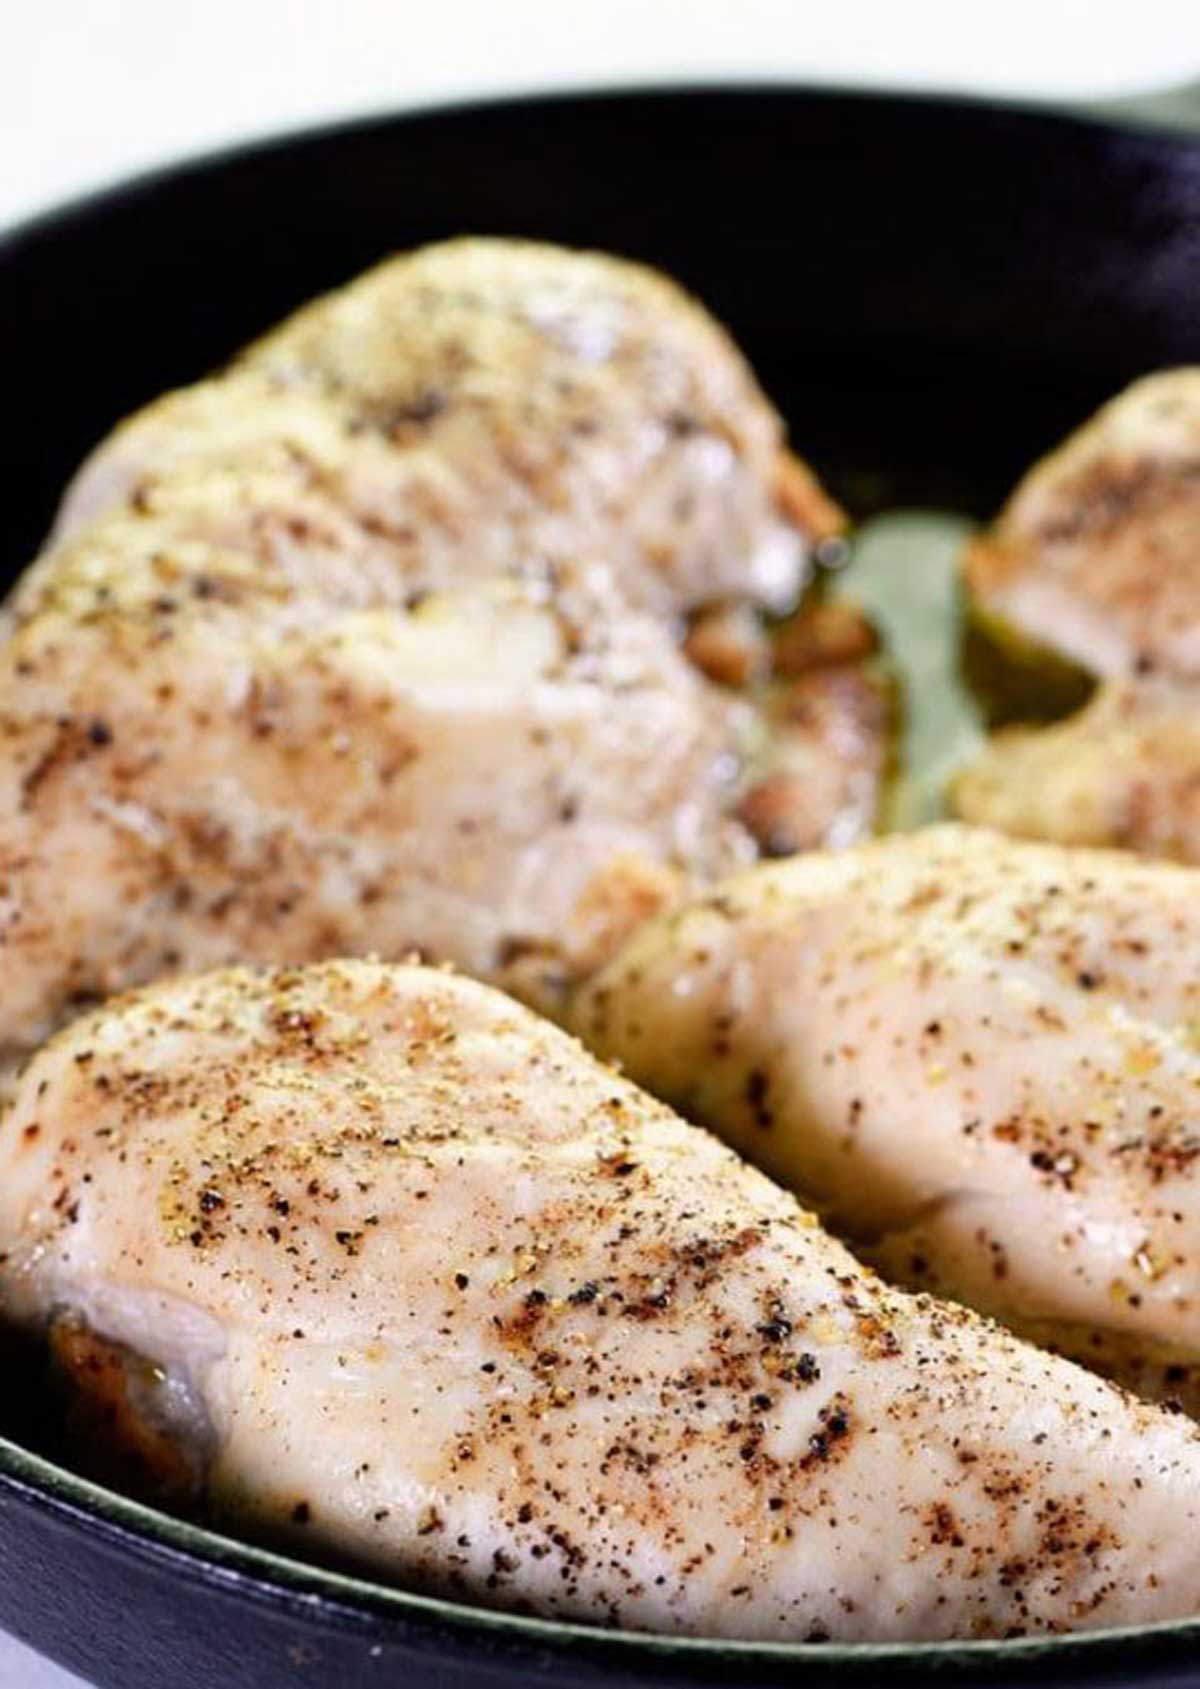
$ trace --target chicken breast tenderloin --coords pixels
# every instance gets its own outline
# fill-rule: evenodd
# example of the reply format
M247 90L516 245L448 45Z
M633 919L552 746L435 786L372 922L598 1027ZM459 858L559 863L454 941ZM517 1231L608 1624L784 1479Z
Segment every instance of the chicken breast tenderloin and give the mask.
M753 870L637 933L624 953L581 993L574 1024L591 1046L797 1189L889 1276L952 1296L1154 1394L1200 1408L1200 873L1109 854L1016 843L986 832L948 826L878 841L838 856L816 855Z
M339 962L302 971L232 972L157 986L85 1017L37 1056L0 1131L0 1303L8 1320L73 1331L58 1347L67 1364L107 1341L113 1366L143 1357L136 1387L158 1380L158 1437L182 1440L220 1517L304 1548L346 1555L415 1585L536 1612L674 1632L781 1639L991 1637L1192 1614L1199 1603L1200 1437L1192 1427L954 1307L887 1290L759 1172L591 1059L568 1037L484 986L430 970ZM92 1354L78 1377L85 1392L105 1373Z
M681 288L652 270L614 257L519 241L477 238L446 242L395 258L298 314L243 354L227 375L161 399L123 425L88 461L66 496L57 532L64 539L112 503L142 501L183 466L281 470L352 522L416 591L462 585L471 573L489 577L543 556L603 559L631 602L671 615L723 597L789 604L803 582L809 546L842 526L843 518L804 466L784 452L782 426L729 337Z

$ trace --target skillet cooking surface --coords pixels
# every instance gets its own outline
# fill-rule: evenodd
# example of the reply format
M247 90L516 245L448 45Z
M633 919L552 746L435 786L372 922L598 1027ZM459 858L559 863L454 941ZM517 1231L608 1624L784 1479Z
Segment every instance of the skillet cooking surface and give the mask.
M0 533L7 580L30 560L74 464L118 417L165 388L200 375L287 310L393 250L463 232L527 235L621 252L660 266L694 289L741 342L805 454L857 515L916 503L987 515L1029 460L1134 376L1164 364L1200 360L1200 140L980 103L772 88L639 93L529 100L379 120L261 145L157 175L54 214L0 242L0 317L11 442ZM967 1682L1200 1683L1200 1625L1037 1643L890 1649L736 1646L618 1637L451 1607L298 1567L194 1532L97 1491L0 1440L0 1622L97 1682L140 1689L174 1680L269 1689L277 1685L731 1683L926 1681L933 1672ZM35 1423L10 1386L24 1369L8 1362L0 1428L31 1441Z

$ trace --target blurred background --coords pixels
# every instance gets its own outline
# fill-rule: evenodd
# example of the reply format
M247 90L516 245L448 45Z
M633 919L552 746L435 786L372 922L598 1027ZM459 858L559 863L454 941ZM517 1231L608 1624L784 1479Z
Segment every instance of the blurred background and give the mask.
M1200 104L1200 3L1190 0L1012 0L986 7L957 0L542 0L88 0L0 1L0 226L108 180L198 150L323 119L503 91L671 80L772 79L952 90L1063 102L1105 101L1192 83ZM62 1689L75 1681L0 1635L0 1689Z
M0 223L105 179L184 152L321 118L481 92L672 78L773 77L941 88L1075 99L1163 87L1200 75L1200 4L1186 0L1009 0L990 6L952 0L583 0L115 0L0 0Z

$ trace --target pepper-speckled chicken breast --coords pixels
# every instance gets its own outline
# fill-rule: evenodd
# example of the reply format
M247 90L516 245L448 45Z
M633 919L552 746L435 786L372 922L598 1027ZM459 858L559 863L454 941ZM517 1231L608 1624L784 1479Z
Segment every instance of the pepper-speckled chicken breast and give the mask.
M564 1035L484 986L429 970L340 962L302 971L234 972L158 986L85 1017L37 1056L0 1131L0 1302L8 1319L36 1329L53 1319L60 1362L85 1394L130 1381L109 1421L150 1465L194 1474L221 1520L315 1552L334 1552L414 1585L524 1610L672 1632L779 1639L1001 1637L1187 1615L1199 1605L1200 1438L1194 1428L950 1305L885 1289L765 1176L597 1063Z
M953 805L962 818L1034 838L1124 847L1148 855L1200 862L1200 726L1200 369L1177 369L1138 382L1028 474L989 534L973 542L964 556L967 585L1003 645L1015 634L1043 650L1067 657L1101 679L1090 705L1054 727L1003 730L957 783Z
M668 614L730 596L786 605L802 583L810 543L840 528L843 519L804 467L784 452L781 424L728 336L682 289L652 270L614 257L513 240L466 238L401 255L304 310L246 352L226 375L161 399L120 427L93 455L67 494L58 529L63 538L112 502L139 502L182 466L281 470L337 520L359 528L359 542L419 591L462 585L468 575L489 577L545 555L603 559L631 600ZM287 513L275 525L288 545Z
M1200 678L1200 368L1180 368L1148 377L1129 388L1026 476L991 530L968 547L964 569L970 592L987 613L1100 676L1116 678L1152 671Z
M988 825L1014 835L1073 845L1122 848L1148 856L1200 864L1200 683L1153 677L1105 684L1082 710L1052 726L1007 728L993 735L982 754L956 778L953 789L953 807L962 820Z
M0 1048L15 1052L36 1042L76 1004L171 971L240 960L301 960L341 953L422 951L540 995L601 961L640 918L753 851L747 833L725 813L734 800L747 710L703 681L658 621L623 604L604 571L508 577L406 603L305 551L285 563L184 537L168 516L116 512L62 551L0 653L0 922L7 973L0 1011Z
M635 935L625 952L582 993L574 1023L590 1044L646 1087L713 1129L813 1202L888 1275L948 1294L1155 1394L1200 1407L1200 872L1119 855L1020 843L986 832L949 826L751 870Z
M338 953L423 951L548 1002L562 985L603 960L637 920L755 853L755 783L774 766L764 712L709 680L681 649L684 613L715 596L723 606L790 599L803 579L809 542L841 521L802 467L784 454L780 424L727 335L674 284L635 264L528 242L458 241L398 258L296 316L218 377L153 404L100 447L67 495L55 542L18 585L4 612L0 672L0 926L12 980L0 1004L0 1059L30 1046L80 1003L163 973L244 959L302 961ZM792 796L807 838L820 840L869 818L888 730L847 693L817 720L780 723L778 738L806 757L804 790Z

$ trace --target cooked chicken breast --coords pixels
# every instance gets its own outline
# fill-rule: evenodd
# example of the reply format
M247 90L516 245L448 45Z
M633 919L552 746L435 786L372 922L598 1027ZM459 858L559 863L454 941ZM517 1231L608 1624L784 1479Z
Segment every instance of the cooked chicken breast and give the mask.
M1161 372L1135 384L1028 474L990 532L967 548L965 567L968 587L987 613L1103 677L1122 677L1154 670L1200 678L1200 367Z
M1200 368L1169 371L1136 383L1026 477L991 533L966 549L968 587L1005 642L1014 632L1104 678L1090 706L1050 729L1016 729L1000 734L957 784L954 807L963 818L1031 837L1125 847L1146 854L1200 862L1200 438L1200 372Z
M1017 843L985 832L947 825L835 855L819 854L752 870L635 935L626 951L581 994L575 1025L598 1052L619 1059L634 1079L716 1131L814 1203L888 1275L945 1293L1154 1393L1200 1406L1200 873L1112 854Z
M793 615L770 626L747 604L731 602L710 607L692 620L684 646L687 656L713 680L754 699L752 771L744 786L736 813L762 856L779 856L821 847L840 847L872 835L882 814L896 735L897 713L889 674L875 661L879 636L863 610L815 594Z
M1075 845L1110 846L1186 862L1200 863L1200 684L1156 678L1107 683L1084 709L1050 728L1012 727L993 736L982 756L957 778L953 792L954 809L964 820L989 825L1011 834Z
M823 847L840 848L871 836L878 824L893 740L893 702L884 681L861 662L815 667L798 678L768 687L761 699L760 750L753 781L749 783L736 811L761 855L772 858Z
M789 600L802 582L808 543L841 519L783 446L780 425L727 336L671 282L633 264L524 242L459 241L397 259L296 316L220 377L159 401L104 443L67 496L56 541L16 588L0 628L0 923L14 980L0 1007L0 1059L39 1040L72 1006L177 968L417 948L549 1003L562 984L603 960L637 920L754 854L755 786L778 769L769 715L708 680L680 649L685 611L714 596L733 609ZM805 762L797 828L814 841L866 823L887 730L847 694L842 705L777 733Z
M666 614L730 595L786 605L802 584L809 545L842 526L842 517L804 467L784 452L781 425L728 336L682 290L652 270L611 257L520 241L469 239L432 246L392 260L301 312L242 356L229 374L160 400L119 428L88 462L67 495L57 532L65 538L113 502L141 502L182 466L282 470L358 535L417 591L461 586L469 574L489 578L545 555L603 559L632 600Z
M122 1404L107 1416L147 1465L196 1475L220 1518L313 1551L347 1556L411 1584L535 1612L673 1632L768 1638L916 1638L1000 1636L1189 1615L1199 1606L1200 1437L1192 1427L958 1309L887 1290L761 1174L585 1055L569 1038L485 987L435 971L340 962L304 971L232 972L156 987L85 1017L36 1058L0 1134L0 1299L8 1319L36 1328L53 1318L60 1363Z
M371 598L351 570L309 565L269 569L262 559L195 540L176 543L169 521L117 512L64 551L0 656L0 862L6 986L0 1006L0 1049L29 1047L78 1003L169 971L243 959L303 959L343 953L424 951L541 994L602 960L640 918L753 852L748 834L726 814L736 796L747 711L702 680L657 621L626 608L603 572L499 580L426 597L410 607Z

